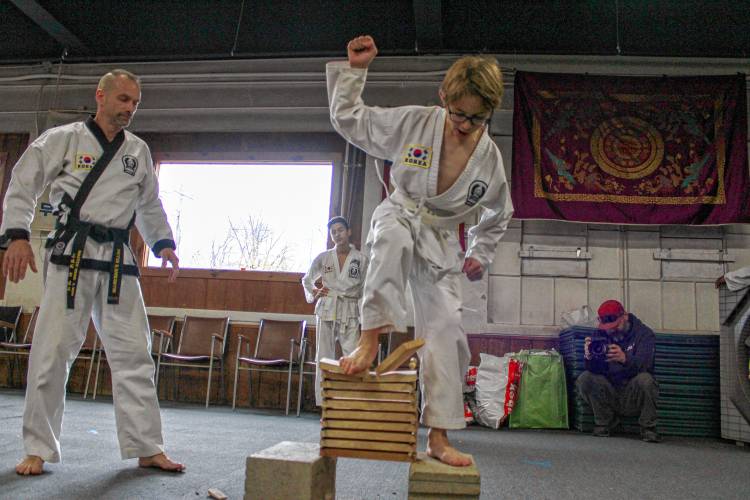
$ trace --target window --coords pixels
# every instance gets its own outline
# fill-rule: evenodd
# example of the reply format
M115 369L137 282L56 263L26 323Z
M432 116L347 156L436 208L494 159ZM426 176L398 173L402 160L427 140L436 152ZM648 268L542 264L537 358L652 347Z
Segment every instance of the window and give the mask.
M326 249L327 233L333 164L305 162L293 163L255 162L251 163L161 162L159 166L159 178L161 198L175 237L181 268L190 268L305 272L316 255ZM149 252L148 265L160 266L162 261Z

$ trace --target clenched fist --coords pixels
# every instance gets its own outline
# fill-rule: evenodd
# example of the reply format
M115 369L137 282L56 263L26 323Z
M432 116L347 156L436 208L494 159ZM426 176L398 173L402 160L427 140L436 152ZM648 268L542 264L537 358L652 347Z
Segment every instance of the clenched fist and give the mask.
M368 67L377 54L377 49L374 40L370 35L355 37L347 45L348 60L352 68L360 68L364 69Z

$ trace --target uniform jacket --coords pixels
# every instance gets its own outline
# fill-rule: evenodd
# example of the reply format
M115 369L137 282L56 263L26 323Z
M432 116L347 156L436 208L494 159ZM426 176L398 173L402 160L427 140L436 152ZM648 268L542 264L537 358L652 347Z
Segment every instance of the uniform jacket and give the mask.
M339 269L339 263L335 248L323 252L316 257L302 280L307 302L311 303L315 300L313 293L314 284L318 279L322 279L322 286L329 289L328 295L319 298L315 307L315 314L322 320L330 321L337 320L347 321L352 318L359 318L358 302L361 297L368 263L367 258L364 254L350 245L350 250L343 267Z

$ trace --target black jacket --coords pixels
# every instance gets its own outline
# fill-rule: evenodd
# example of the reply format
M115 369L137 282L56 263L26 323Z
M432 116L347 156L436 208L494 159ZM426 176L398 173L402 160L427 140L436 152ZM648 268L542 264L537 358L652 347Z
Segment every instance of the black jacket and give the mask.
M608 363L608 371L603 375L615 386L624 386L631 379L641 372L647 372L653 375L654 369L655 345L655 333L633 314L629 313L630 328L619 341L610 338L611 343L619 345L627 357L624 364L613 362ZM585 369L590 370L590 360L585 360Z

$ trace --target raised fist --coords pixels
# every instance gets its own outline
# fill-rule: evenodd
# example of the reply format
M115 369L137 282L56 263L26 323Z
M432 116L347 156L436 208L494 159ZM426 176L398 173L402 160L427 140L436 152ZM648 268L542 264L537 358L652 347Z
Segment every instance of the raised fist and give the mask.
M374 40L370 35L355 37L347 45L348 60L352 68L367 68L377 54L377 49Z

